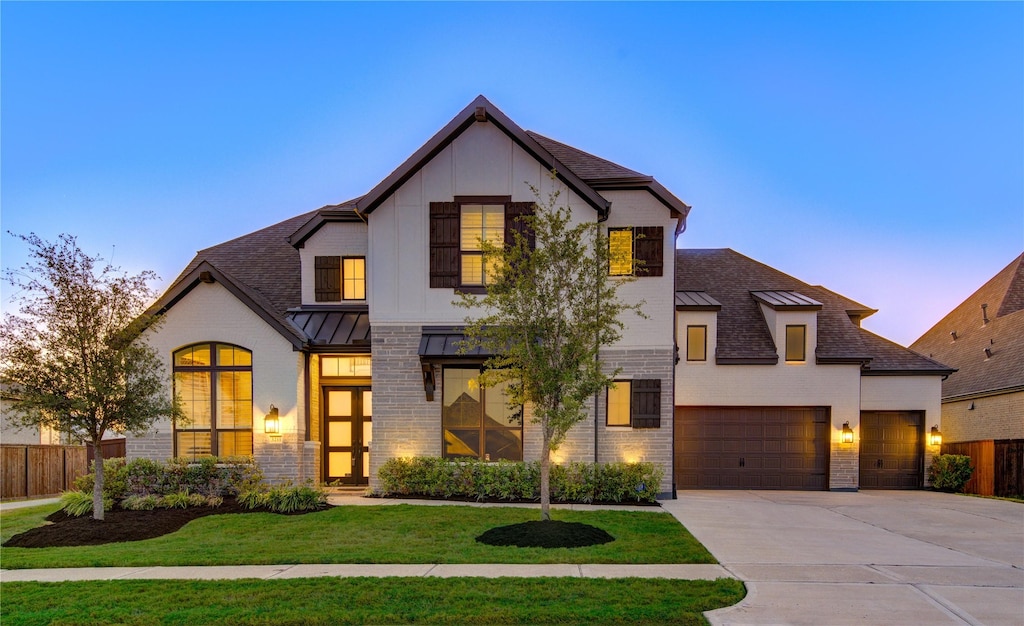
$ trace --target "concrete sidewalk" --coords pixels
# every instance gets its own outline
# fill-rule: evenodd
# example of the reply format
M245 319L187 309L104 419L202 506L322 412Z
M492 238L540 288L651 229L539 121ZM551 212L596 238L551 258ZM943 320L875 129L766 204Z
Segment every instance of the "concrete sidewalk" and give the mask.
M1024 625L1024 504L922 491L863 491L855 493L748 491L680 491L678 500L663 503L719 561L726 570L747 584L748 594L738 605L706 613L712 624L953 624Z
M297 564L289 565L202 566L164 567L118 567L0 570L0 582L25 581L54 582L90 580L168 579L204 580L254 578L267 580L276 579L319 577L542 577L620 578L626 577L707 580L732 577L723 567L716 565L551 564L547 565L513 564Z

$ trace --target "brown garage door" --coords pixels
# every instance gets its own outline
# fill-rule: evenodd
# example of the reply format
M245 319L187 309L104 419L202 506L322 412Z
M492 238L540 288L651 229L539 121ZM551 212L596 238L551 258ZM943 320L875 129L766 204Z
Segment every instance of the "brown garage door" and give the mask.
M860 489L915 489L923 487L923 414L919 412L861 412Z
M829 409L825 407L675 407L675 469L677 489L760 489L823 490L827 488L829 445Z

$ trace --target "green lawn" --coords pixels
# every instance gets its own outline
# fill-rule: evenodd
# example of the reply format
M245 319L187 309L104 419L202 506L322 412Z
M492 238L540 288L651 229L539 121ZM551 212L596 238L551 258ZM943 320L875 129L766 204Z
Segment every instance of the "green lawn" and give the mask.
M606 544L582 548L558 549L495 547L475 542L475 537L492 527L537 519L537 510L505 507L418 506L417 505L341 506L297 517L266 513L216 515L194 520L175 533L150 540L93 546L54 548L0 548L0 566L6 569L107 566L150 566L311 563L717 563L710 553L670 514L657 510L638 512L607 510L579 511L554 510L554 519L586 523L604 529L617 540ZM42 519L57 507L49 505L0 513L0 540L46 522Z
M4 626L99 624L466 624L586 624L590 626L621 624L706 624L701 612L738 603L745 593L742 583L728 578L715 581L687 581L656 579L508 578L316 578L268 581L250 579L233 581L110 581L55 583L3 583L2 619Z

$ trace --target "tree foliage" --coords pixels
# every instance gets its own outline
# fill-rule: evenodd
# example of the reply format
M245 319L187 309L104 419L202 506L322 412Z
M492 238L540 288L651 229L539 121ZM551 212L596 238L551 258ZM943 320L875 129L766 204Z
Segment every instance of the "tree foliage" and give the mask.
M13 420L23 426L46 426L93 446L97 476L93 510L95 519L103 519L101 441L106 431L142 433L161 417L179 418L180 410L166 391L166 373L157 353L139 336L157 321L145 311L154 294L148 284L157 277L150 270L132 276L81 251L74 236L63 234L53 243L34 235L15 235L29 245L30 262L17 270L5 269L4 279L16 289L14 298L19 304L19 315L5 315L0 330L0 381L15 395Z
M617 296L618 289L631 279L609 276L610 252L606 235L597 221L574 220L571 209L560 201L561 189L556 189L544 197L536 187L530 186L537 200L533 215L519 217L523 224L512 230L513 238L501 246L482 241L485 266L488 270L486 295L460 294L456 304L478 314L466 318L464 352L479 347L492 354L481 377L481 384L488 387L507 380L509 406L529 405L542 434L541 480L542 519L549 519L550 491L550 457L572 427L586 418L586 404L595 394L611 385L619 370L607 371L600 360L600 348L619 341L624 325L622 318L627 311L643 316L642 302L627 304ZM536 244L532 250L526 232L533 233Z

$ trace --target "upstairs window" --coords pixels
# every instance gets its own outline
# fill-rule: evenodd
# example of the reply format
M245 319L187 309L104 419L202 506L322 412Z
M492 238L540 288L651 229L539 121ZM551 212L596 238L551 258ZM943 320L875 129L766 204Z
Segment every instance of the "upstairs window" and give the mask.
M464 288L469 291L483 291L494 272L495 267L485 267L481 243L485 241L495 245L512 243L517 232L526 237L529 247L534 248L534 234L520 218L533 214L533 202L512 202L508 196L457 197L451 202L430 202L430 227L429 286L433 288Z
M634 237L633 228L616 228L608 230L609 259L609 276L628 276L634 273L634 253L633 249Z
M366 277L365 272L365 257L316 256L314 261L315 283L315 302L337 302L343 300L365 300Z
M504 242L504 205L484 204L462 204L461 208L460 227L460 284L468 286L483 286L487 284L488 277L493 276L493 267L489 264L485 267L482 249L484 241L497 247Z
M173 370L174 390L182 402L182 408L187 419L174 429L174 456L193 458L210 455L219 456L251 455L253 451L252 418L252 352L224 343L204 343L186 347L173 354Z
M806 325L786 325L786 343L785 362L804 362L806 359Z
M706 361L706 352L707 326L701 325L692 325L687 327L687 346L686 357L687 361Z
M633 227L609 228L608 234L609 248L609 276L662 276L664 265L664 228L660 226L652 227Z

